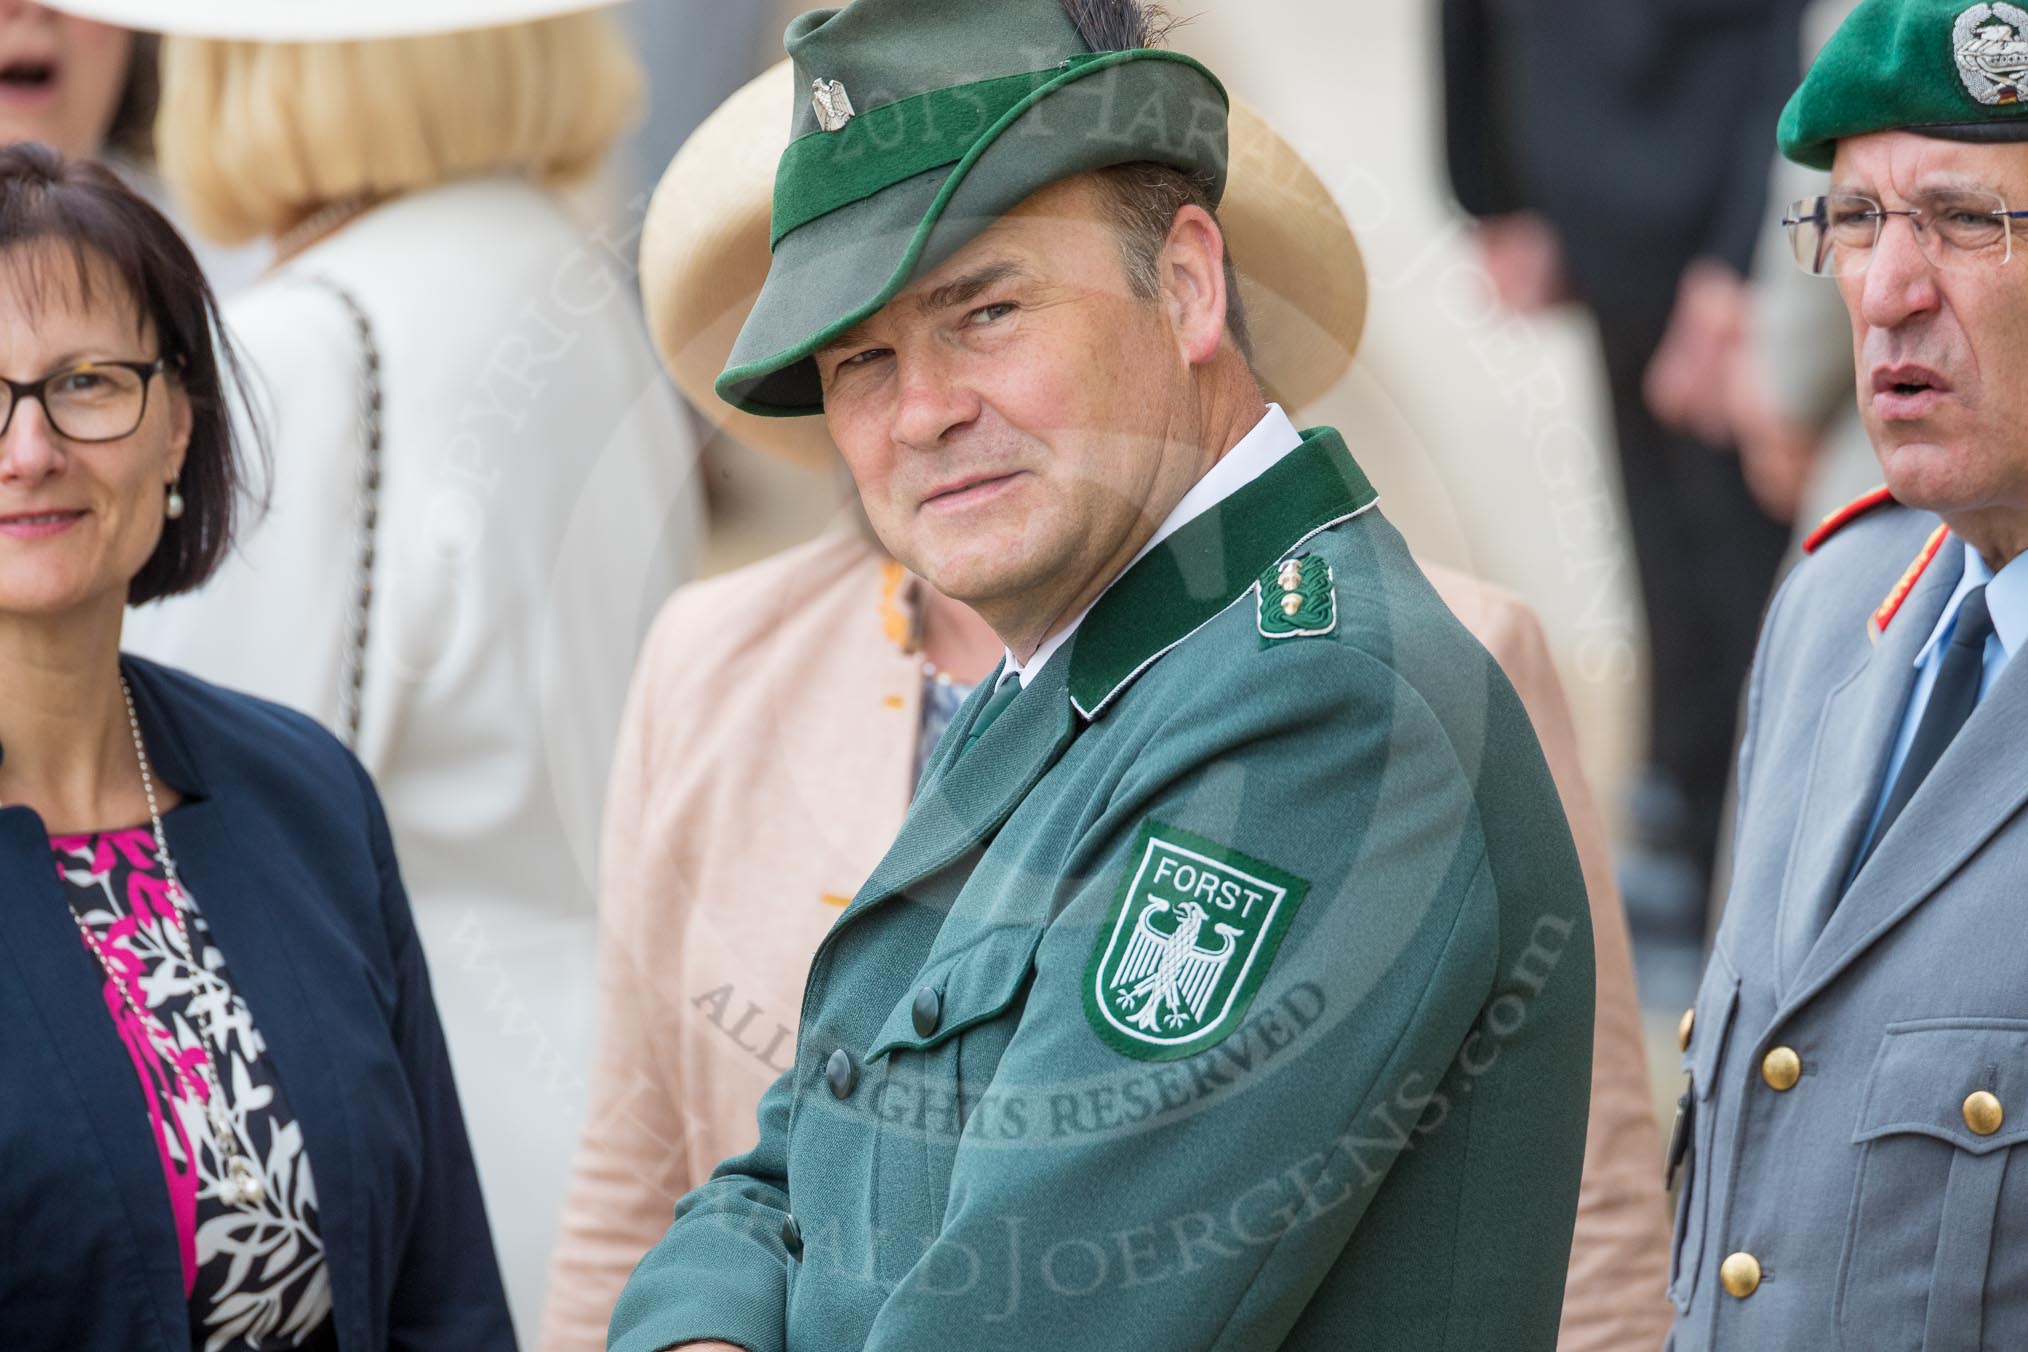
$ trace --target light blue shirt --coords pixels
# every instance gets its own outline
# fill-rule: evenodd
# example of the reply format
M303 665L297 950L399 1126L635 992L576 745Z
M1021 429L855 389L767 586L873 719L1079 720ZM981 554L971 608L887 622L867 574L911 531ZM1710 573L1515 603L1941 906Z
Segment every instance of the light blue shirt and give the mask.
M1976 549L1967 544L1962 549L1963 575L1916 659L1917 677L1879 789L1872 816L1855 858L1863 858L1877 831L1885 803L1906 759L1935 684L1965 596L1977 586L1986 586L1985 597L1994 630L1986 642L1979 695L1983 699L2012 655L2028 640L2028 553L2014 558L1996 576Z

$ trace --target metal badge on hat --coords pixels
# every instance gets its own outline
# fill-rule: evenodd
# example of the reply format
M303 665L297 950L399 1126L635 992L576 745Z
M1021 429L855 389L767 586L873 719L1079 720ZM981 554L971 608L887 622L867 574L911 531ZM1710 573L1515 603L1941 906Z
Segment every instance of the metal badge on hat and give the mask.
M821 131L833 133L843 130L857 114L842 83L835 80L827 81L820 78L813 81L814 88L812 103Z
M1953 31L1953 54L1960 77L1968 93L1984 105L2012 105L2028 99L2028 12L2018 6L1998 1L1973 5L1958 16Z

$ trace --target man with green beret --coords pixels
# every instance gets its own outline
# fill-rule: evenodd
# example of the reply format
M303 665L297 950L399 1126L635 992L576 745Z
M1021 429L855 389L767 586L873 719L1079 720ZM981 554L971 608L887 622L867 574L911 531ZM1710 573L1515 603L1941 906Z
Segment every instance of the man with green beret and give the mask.
M1337 433L1297 431L1257 383L1217 211L1227 171L1227 97L1202 65L1155 46L1150 16L1128 0L864 0L797 19L787 34L801 96L776 185L772 268L717 388L750 413L825 416L875 528L896 559L991 622L1008 651L939 744L900 834L813 958L793 1064L761 1102L758 1144L688 1196L617 1302L608 1343L617 1352L696 1346L778 1352L844 1349L1540 1349L1554 1346L1584 1143L1594 976L1583 882L1551 779L1514 691L1421 577Z
M2005 0L1862 0L1813 64L1779 122L1782 152L1832 175L1828 193L1792 204L1785 215L1798 264L1837 287L1850 314L1860 408L1887 484L1827 519L1765 618L1740 760L1733 890L1706 976L1681 1029L1690 1074L1671 1162L1680 1179L1673 1349L2012 1349L2028 1347L2028 915L2028 661L2014 662L2028 638L2028 277L2020 222L2028 219L2028 11Z

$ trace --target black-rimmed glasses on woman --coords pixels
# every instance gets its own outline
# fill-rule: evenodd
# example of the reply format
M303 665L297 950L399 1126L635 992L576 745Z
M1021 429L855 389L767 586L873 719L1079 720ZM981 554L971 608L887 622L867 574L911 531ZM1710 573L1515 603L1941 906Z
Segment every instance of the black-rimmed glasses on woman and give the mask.
M111 442L133 435L146 416L148 391L154 377L171 367L170 358L160 357L151 362L105 361L78 362L34 381L20 382L0 377L0 437L5 435L20 404L32 400L40 403L53 430L68 440L83 443Z

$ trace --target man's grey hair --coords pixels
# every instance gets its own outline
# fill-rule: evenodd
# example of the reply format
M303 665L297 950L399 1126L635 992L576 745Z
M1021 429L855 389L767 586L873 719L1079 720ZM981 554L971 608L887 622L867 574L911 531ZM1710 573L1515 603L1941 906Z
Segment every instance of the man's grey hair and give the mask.
M1194 204L1218 221L1208 189L1194 176L1167 165L1150 162L1136 162L1099 170L1093 175L1101 190L1103 207L1118 236L1130 292L1139 300L1153 302L1161 291L1160 257L1180 210ZM1241 354L1251 363L1253 352L1248 320L1229 244L1223 258L1227 304L1226 326Z
M1119 235L1129 287L1136 298L1151 302L1160 295L1160 256L1180 210L1195 205L1217 220L1210 184L1182 170L1156 162L1137 162L1097 171L1108 214ZM1088 48L1096 52L1150 48L1160 45L1179 23L1163 7L1138 0L1060 0ZM1242 354L1252 360L1251 336L1229 245L1224 255L1228 329Z

